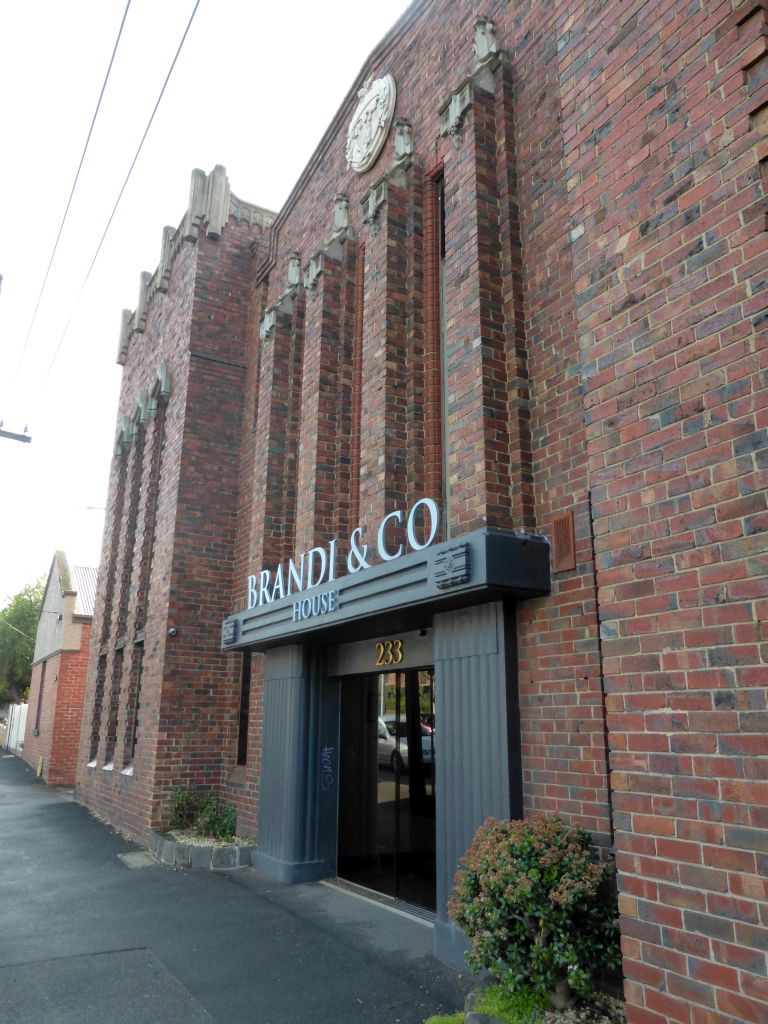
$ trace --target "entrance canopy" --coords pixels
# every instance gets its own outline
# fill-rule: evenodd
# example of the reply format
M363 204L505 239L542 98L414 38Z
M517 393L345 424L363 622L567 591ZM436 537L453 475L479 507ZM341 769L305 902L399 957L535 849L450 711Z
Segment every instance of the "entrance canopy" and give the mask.
M402 628L412 629L429 626L433 612L507 598L530 598L550 593L550 562L548 541L542 537L488 530L480 530L361 570L229 616L222 625L222 647L227 650L246 648L260 650L310 638L334 643Z

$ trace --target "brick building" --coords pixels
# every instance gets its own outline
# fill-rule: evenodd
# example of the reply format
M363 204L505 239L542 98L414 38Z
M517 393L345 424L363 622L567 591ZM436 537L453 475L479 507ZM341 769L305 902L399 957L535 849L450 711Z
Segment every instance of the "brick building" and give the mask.
M617 851L629 1024L759 1022L768 1013L766 756L768 633L765 160L768 156L768 7L763 0L468 3L426 0L414 4L373 53L279 214L236 200L223 168L193 174L189 205L179 229L165 229L160 267L142 278L138 309L124 315L118 358L124 369L78 770L79 798L141 841L166 822L169 790L178 783L216 791L237 806L241 833L258 835L260 868L287 882L331 876L435 912L435 953L459 962L463 945L444 909L457 859L484 817L557 812Z
M96 568L70 565L64 552L56 551L52 562L44 594L36 632L28 712L24 733L23 758L51 785L72 786L75 782L77 760L97 577Z

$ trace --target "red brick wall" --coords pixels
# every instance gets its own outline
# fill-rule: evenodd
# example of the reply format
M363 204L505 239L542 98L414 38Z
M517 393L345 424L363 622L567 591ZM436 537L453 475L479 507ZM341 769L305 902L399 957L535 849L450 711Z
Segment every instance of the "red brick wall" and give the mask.
M30 687L29 711L25 730L23 759L36 769L42 757L42 776L48 784L58 786L72 786L75 782L77 756L83 712L83 697L88 661L91 627L90 623L81 623L81 645L79 651L62 651L45 660L45 675L41 706L38 711L43 661L34 666ZM39 735L33 735L39 719Z
M167 822L169 789L176 784L220 791L235 765L240 678L238 657L220 653L220 623L233 606L232 579L240 446L243 435L244 347L249 311L252 263L248 245L261 229L232 219L220 239L203 237L183 243L174 261L167 291L153 294L144 331L131 335L123 376L118 422L133 415L140 395L151 395L160 363L164 363L171 382L171 395L163 417L147 419L142 440L113 461L100 572L78 765L77 796L135 838L145 840L151 828ZM107 659L96 765L88 767L99 657ZM132 711L137 687L135 640L144 637L136 751L131 762ZM110 690L114 684L117 713L112 771L105 771ZM126 578L132 582L123 623L119 619ZM161 445L160 466L152 473L152 452ZM139 585L146 579L147 559L151 559L148 587ZM141 452L140 464L131 472L136 453Z
M40 684L43 673L43 661L33 666L22 754L23 759L36 770L42 757L43 763L43 776L47 781L56 710L58 682L61 666L62 653L58 653L45 660L45 674L41 704ZM33 735L39 720L39 736Z
M571 5L558 16L558 71L562 92L564 156L581 363L595 522L599 595L608 697L629 1020L632 1024L758 1022L768 1015L766 971L766 714L768 581L765 538L768 431L765 320L766 253L765 202L759 162L765 129L754 111L767 103L766 5L754 3L617 3Z
M60 657L56 702L56 708L49 762L44 776L49 784L72 786L75 782L77 754L82 719L84 690L87 670L91 628L90 623L83 623L80 649L75 652L63 652Z

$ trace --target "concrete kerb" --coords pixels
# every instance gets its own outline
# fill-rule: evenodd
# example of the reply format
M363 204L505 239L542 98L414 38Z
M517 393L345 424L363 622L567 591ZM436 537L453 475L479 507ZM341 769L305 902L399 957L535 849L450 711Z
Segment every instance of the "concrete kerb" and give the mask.
M194 845L188 844L164 833L153 832L150 838L149 851L153 858L164 865L180 869L219 871L230 871L245 867L251 866L256 848L255 844L228 844Z

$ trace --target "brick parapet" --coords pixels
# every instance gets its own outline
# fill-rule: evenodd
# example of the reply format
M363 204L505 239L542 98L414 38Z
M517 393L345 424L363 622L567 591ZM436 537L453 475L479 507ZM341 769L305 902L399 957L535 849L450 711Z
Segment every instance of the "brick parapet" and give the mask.
M167 820L167 795L170 784L186 781L219 788L227 772L226 758L210 756L211 747L230 749L230 764L234 765L239 685L233 657L219 653L218 625L233 601L234 533L238 499L246 367L245 347L251 288L248 241L258 235L259 226L232 219L219 239L204 237L182 244L173 262L167 291L156 294L148 309L144 332L129 336L117 423L132 419L146 397L158 392L158 372L162 366L172 389L164 415L164 435L156 496L151 492L153 419L145 426L149 443L137 466L138 496L131 513L136 537L130 552L124 538L130 502L120 498L121 463L137 449L130 445L115 463L109 494L104 549L107 561L121 530L114 573L100 576L78 769L78 797L102 814L119 802L122 828L133 837L145 839L150 828ZM140 583L151 528L152 566L144 609L129 599L123 624L124 648L112 771L104 771L106 708L117 652L116 611L106 620L110 594L115 592L122 551L135 584ZM94 767L87 767L100 655L103 649L105 682L99 751ZM139 731L135 757L130 764L131 717L137 682L133 639L143 637ZM180 709L196 687L212 697L206 712L183 721ZM210 729L210 743L192 743L190 729ZM178 618L176 646L171 650L168 632L174 616ZM154 525L147 517L147 502L157 501ZM197 529L207 519L209 543ZM213 322L204 310L214 308Z

